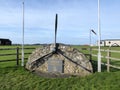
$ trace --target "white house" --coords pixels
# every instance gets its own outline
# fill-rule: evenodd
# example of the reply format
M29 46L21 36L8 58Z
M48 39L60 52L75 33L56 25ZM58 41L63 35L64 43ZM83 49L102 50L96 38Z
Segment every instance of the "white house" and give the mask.
M120 39L104 39L106 40L101 40L101 46L120 46Z

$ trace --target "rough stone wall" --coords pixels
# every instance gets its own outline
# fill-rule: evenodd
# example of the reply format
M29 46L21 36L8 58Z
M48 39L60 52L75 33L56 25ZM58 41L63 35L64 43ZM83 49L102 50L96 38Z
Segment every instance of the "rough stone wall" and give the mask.
M60 44L59 44L58 48L58 52L56 53L50 54L52 55L44 56L52 52L53 47L54 49L54 44L52 44L47 46L46 46L42 48L38 48L34 51L32 53L29 57L28 62L26 64L26 68L31 71L34 70L42 72L49 73L48 70L48 61L53 60L62 60L64 62L63 65L63 72L61 74L79 75L82 76L88 75L93 72L92 66L90 62L85 56L84 54L78 51L78 50L66 45ZM37 60L40 62L36 62L40 64L38 64L33 68L32 69L33 64L32 63ZM42 57L44 58L41 58Z

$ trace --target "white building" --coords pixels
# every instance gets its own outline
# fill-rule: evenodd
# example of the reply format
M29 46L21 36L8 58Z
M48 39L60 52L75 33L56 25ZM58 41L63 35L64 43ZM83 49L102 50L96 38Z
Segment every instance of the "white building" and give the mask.
M120 39L104 39L106 40L101 40L101 46L120 46Z

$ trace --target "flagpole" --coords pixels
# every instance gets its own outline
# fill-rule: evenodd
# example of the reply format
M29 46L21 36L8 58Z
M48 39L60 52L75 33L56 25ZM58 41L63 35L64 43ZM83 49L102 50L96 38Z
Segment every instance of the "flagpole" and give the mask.
M24 66L24 2L22 3L23 5L23 25L22 38L22 61L21 66Z
M90 52L89 50L90 57L90 61L92 61L92 46L91 48L92 44L91 41L92 41L91 34L94 33L92 34L97 35L95 31L92 29L90 29L89 38L90 40L89 40Z
M90 37L90 43L89 41L91 47L91 30L90 28L89 39Z
M90 50L89 52L90 56L90 61L92 61L91 55L92 57L91 53L92 55L91 46L91 28L90 30L89 36L90 42L89 41L90 46L89 44Z
M101 50L100 44L101 38L101 34L100 21L100 0L98 0L98 72L101 72L101 53L100 48Z

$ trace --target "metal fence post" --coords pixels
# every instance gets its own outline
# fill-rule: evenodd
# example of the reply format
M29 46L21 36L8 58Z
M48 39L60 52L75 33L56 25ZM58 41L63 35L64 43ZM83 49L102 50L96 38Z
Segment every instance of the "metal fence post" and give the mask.
M19 65L19 47L17 47L16 56L16 64Z

